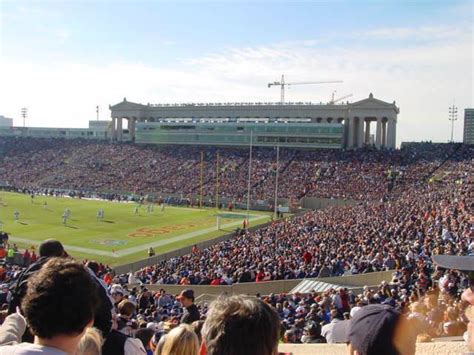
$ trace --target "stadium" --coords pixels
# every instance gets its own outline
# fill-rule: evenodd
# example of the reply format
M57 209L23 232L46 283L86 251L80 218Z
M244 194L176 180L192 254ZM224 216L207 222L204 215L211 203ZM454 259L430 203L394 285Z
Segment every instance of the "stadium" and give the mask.
M186 1L15 1L0 4L0 355L413 355L474 354L474 216L473 1Z
M368 99L349 104L334 104L288 103L275 105L264 103L141 105L126 101L110 106L112 122L91 121L84 142L77 138L77 129L57 129L9 127L0 130L0 135L5 136L5 149L12 149L17 144L25 157L31 154L28 147L21 148L26 139L38 138L50 147L31 141L37 155L32 160L52 160L49 168L44 167L37 177L25 171L25 180L20 182L6 173L0 181L5 190L22 190L27 196L23 198L10 193L2 196L4 229L12 235L11 240L21 247L38 244L49 236L60 240L73 255L87 259L94 258L112 266L123 265L123 269L136 271L136 265L125 266L126 262L144 259L149 248L158 248L158 254L203 242L217 236L230 235L245 222L252 226L267 222L283 213L299 213L300 209L322 204L344 204L356 197L342 193L338 197L336 190L325 196L315 189L312 175L325 167L316 165L302 177L296 162L311 161L321 151L338 156L338 150L371 147L376 150L393 148L398 107L374 98L371 93ZM5 169L17 173L17 168L8 165L17 159L5 154ZM121 204L96 201L105 196L113 200L118 195ZM186 208L163 208L168 204L186 205ZM370 123L376 124L376 134L371 136ZM291 186L294 175L301 179L296 186ZM122 128L122 119L128 119L128 130ZM76 199L64 200L63 196L81 198L81 203ZM106 125L108 131L93 130ZM120 167L122 161L129 167ZM255 213L249 210L269 211ZM236 208L245 212L232 212ZM56 159L47 154L59 155Z
M192 287L201 306L221 293L270 295L265 300L276 307L286 329L284 342L293 343L301 335L296 324L298 311L305 316L306 324L325 319L324 304L333 302L341 314L366 302L394 302L401 305L417 305L415 294L433 297L436 284L450 294L456 294L461 275L455 272L444 275L431 260L432 254L459 253L471 247L472 197L473 147L460 144L403 143L401 149L393 149L397 106L374 99L372 93L367 100L339 106L290 104L273 106L250 104L216 105L139 105L125 101L111 107L112 122L90 122L89 130L68 129L0 128L1 173L1 228L8 233L2 252L7 264L23 268L36 262L38 246L47 239L59 240L69 254L79 259L99 261L98 275L110 284L128 286L132 296L144 297L133 285L142 284L152 291L165 290L172 296ZM447 330L445 335L459 335L462 328L462 324ZM129 119L128 129L122 129L121 118ZM4 265L3 282L11 277ZM375 136L370 131L370 122L376 122Z

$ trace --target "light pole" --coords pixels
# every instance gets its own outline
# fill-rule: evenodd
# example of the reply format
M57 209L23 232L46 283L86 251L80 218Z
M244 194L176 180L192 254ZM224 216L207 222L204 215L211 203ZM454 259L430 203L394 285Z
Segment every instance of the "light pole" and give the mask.
M28 113L28 108L25 107L21 109L21 113L23 120L23 127L25 127L26 123L25 123Z
M253 135L253 131L251 131L250 134L249 156L248 178L247 195L247 222L249 218L250 201L251 183L252 161L252 155Z
M451 143L454 143L453 137L454 129L454 121L458 120L457 119L457 112L458 108L453 103L453 107L449 107L449 119L451 122Z
M275 187L274 206L274 218L276 221L278 214L278 188L279 168L279 144L277 144L277 153L276 168Z

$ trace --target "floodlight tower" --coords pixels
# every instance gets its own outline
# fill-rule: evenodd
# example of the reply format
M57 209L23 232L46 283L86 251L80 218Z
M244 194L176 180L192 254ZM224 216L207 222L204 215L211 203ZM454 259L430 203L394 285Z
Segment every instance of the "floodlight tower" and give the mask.
M28 108L25 107L21 109L21 113L23 120L23 127L27 126L25 122L28 114Z
M449 119L451 122L451 143L454 143L453 135L454 131L454 121L458 120L457 119L457 113L458 107L455 106L453 102L453 106L449 107Z

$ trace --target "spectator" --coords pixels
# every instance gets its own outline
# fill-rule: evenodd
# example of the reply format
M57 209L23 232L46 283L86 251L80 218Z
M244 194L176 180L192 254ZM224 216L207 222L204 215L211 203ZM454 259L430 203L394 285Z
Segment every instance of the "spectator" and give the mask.
M149 328L141 328L143 329L138 329L135 334L135 337L141 341L146 351L146 355L153 355L153 351L151 349L150 342L152 339L155 333L153 329Z
M241 296L233 296L226 298L221 298L213 302L207 316L203 329L202 353L210 355L273 355L277 350L278 341L280 329L280 323L278 315L272 308L260 300L253 298Z
M102 346L104 341L100 331L96 328L90 326L82 337L78 345L75 355L102 355Z
M199 351L199 347L198 338L191 326L187 324L182 324L177 327L171 330L166 336L160 355L198 355Z
M39 247L39 255L40 257L37 262L31 265L19 275L12 289L12 297L9 306L9 314L16 312L16 308L20 306L22 300L27 291L27 285L29 278L42 268L45 263L51 258L58 257L63 257L66 255L62 244L56 240L49 239L41 243Z
M63 258L51 258L40 270L29 278L27 291L22 301L22 310L29 326L35 338L35 344L23 343L7 346L0 349L2 354L12 354L34 352L41 352L53 354L65 353L74 354L81 339L88 327L92 326L95 312L98 301L97 287L86 270L83 266L69 259Z
M344 335L339 332L335 333L334 330L336 324L342 322L344 322L340 319L340 315L339 313L336 309L332 309L330 313L331 321L330 323L323 326L321 332L322 336L326 339L328 343L340 343L340 342L344 343L346 339L345 340ZM341 340L341 335L343 336Z
M313 321L308 325L304 328L304 334L301 339L302 343L327 343L326 338L321 335L321 325L318 323Z
M409 323L404 319L402 315L391 306L383 305L368 305L356 313L350 324L348 335L350 353L361 355L381 354L394 355L401 354L408 355L415 354L417 334L411 331Z
M181 293L177 298L178 301L180 301L184 309L184 311L180 321L182 323L190 324L196 321L200 320L200 315L199 311L197 307L194 303L194 291L190 289L184 289Z
M124 299L118 304L118 309L119 313L117 316L117 330L122 333L128 336L132 335L131 319L136 310L135 304L128 300Z
M202 340L202 329L204 324L204 320L200 320L198 321L194 321L191 325L191 326L193 330L196 334L197 335L199 344L201 344Z
M21 342L22 335L23 335L26 329L26 321L23 316L19 313L14 313L7 316L0 327L0 347L4 345L14 345ZM1 353L1 347L0 350Z

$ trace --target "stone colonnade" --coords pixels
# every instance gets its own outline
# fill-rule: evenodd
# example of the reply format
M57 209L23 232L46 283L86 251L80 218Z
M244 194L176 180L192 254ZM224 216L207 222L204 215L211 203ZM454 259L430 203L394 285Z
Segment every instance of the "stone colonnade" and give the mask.
M135 127L137 121L143 121L145 120L140 120L135 117L119 117L115 116L117 117L112 117L111 130L111 139L114 141L124 141L124 136L123 119L127 120L127 126L126 131L129 135L130 140L134 141L135 137Z
M395 117L361 117L356 116L347 118L347 123L345 124L346 136L346 148L361 148L364 146L374 145L377 149L384 148L394 149L396 145L396 126L397 122ZM375 121L375 131L373 132L374 138L372 141L371 123Z

